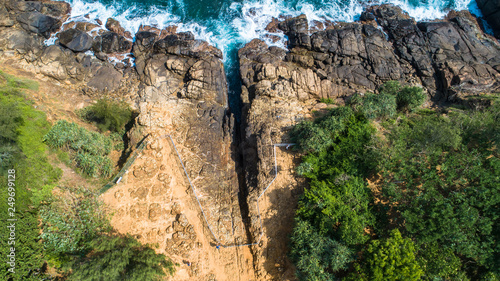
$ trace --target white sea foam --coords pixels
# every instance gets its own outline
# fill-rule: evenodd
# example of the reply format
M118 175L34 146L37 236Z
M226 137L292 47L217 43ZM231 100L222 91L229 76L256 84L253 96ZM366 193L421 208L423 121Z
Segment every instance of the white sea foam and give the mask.
M306 0L300 0L295 7L291 7L285 0L256 0L246 1L242 3L234 2L227 9L222 11L220 17L209 22L180 22L185 16L187 8L183 0L175 0L181 14L174 14L167 8L151 6L148 11L140 11L134 6L124 8L116 4L110 5L105 5L99 2L91 2L87 0L69 0L72 7L71 17L67 21L86 21L97 23L98 19L105 23L108 17L112 17L120 22L123 27L132 33L136 33L141 25L150 25L161 29L171 25L178 25L178 31L191 31L197 39L202 39L221 49L226 57L231 50L255 38L259 38L274 46L284 47L285 37L282 33L271 33L264 29L273 17L306 15L310 23L314 21L352 21L357 19L366 5L355 0L341 1L324 0L320 8L314 6ZM376 4L391 3L399 6L417 20L426 20L442 18L447 14L450 8L457 10L467 9L477 15L481 15L474 0L456 0L453 7L445 7L447 2L440 0L430 0L425 4L413 5L407 0L376 0L369 3ZM54 36L45 43L53 45L55 38Z

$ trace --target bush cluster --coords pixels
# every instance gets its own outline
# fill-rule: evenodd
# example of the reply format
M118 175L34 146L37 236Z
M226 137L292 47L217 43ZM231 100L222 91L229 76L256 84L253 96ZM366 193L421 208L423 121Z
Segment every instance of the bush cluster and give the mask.
M113 101L109 99L104 98L99 100L94 104L84 108L78 112L81 117L86 121L95 123L98 128L102 131L107 131L120 132L124 128L127 123L131 121L133 115L131 109L126 103L122 102Z
M355 94L350 101L350 106L357 111L365 115L368 119L391 118L396 115L397 111L408 112L412 112L419 107L425 102L426 98L422 88L418 87L401 86L396 80L387 82L379 88L379 94L368 93L364 94Z
M296 264L298 280L464 280L499 280L500 270L499 250L495 242L499 240L498 209L500 202L500 186L497 181L500 176L500 103L493 103L490 107L475 111L452 111L444 116L431 110L414 112L426 100L421 89L414 87L402 87L396 82L388 82L381 87L379 95L370 94L354 96L349 106L334 108L326 116L297 124L291 131L292 140L297 143L296 148L306 153L297 169L297 174L306 178L309 184L299 202L295 220L296 224L290 239L290 258ZM377 132L369 120L374 118L387 118L381 125L384 129ZM407 112L395 119L397 110Z
M113 144L110 138L98 133L90 131L74 123L71 123L64 120L58 121L44 137L44 141L52 148L60 148L74 152L74 159L83 172L90 176L98 176L98 175L106 177L110 175L112 171L112 165L111 160L107 156L111 151L113 147Z

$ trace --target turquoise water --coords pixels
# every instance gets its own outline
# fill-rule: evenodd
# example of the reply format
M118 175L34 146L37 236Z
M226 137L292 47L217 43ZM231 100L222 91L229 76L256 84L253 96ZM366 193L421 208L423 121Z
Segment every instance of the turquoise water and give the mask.
M230 92L229 102L234 111L238 111L240 87L237 58L237 50L246 43L255 38L266 40L269 44L284 47L284 34L277 34L282 40L273 43L266 36L271 34L264 29L272 18L282 15L295 15L306 14L309 20L351 21L356 20L365 6L369 4L392 3L401 7L417 20L435 19L444 17L450 9L461 10L466 9L475 14L481 15L474 0L359 0L294 0L290 1L276 0L222 1L206 0L157 0L153 1L123 0L119 1L103 0L96 1L86 0L65 0L72 4L72 12L69 20L86 20L83 15L89 15L91 20L99 19L105 22L108 17L112 17L120 21L125 28L135 34L141 24L155 26L162 28L171 25L178 25L178 31L192 31L197 38L205 40L216 46L223 51Z

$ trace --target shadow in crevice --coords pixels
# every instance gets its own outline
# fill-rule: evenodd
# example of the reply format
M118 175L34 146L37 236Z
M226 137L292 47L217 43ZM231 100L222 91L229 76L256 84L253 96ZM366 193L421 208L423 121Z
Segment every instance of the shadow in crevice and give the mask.
M136 123L136 119L139 114L137 112L133 112L132 115L131 119L125 126L125 131L122 137L122 140L124 144L124 147L121 154L119 159L117 165L119 169L123 168L123 167L132 153L134 149L131 149L130 139L129 134L132 129L135 125ZM147 136L146 136L137 144L136 148L145 140Z

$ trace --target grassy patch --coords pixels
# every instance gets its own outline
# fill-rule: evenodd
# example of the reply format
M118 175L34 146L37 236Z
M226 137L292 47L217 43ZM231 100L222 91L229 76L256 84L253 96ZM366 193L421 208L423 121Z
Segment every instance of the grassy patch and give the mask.
M9 275L7 263L0 264L0 280L22 280L43 279L45 275L42 269L45 257L43 247L39 242L39 234L38 207L44 203L59 179L62 171L51 166L47 158L47 147L42 141L42 137L49 130L50 126L44 113L34 109L31 102L25 99L22 89L37 90L38 86L35 82L10 76L0 71L0 197L7 199L7 171L15 171L15 205L0 204L0 220L5 221L11 217L7 208L12 207L16 209L13 215L17 220L16 225L16 272ZM0 247L2 253L7 253L11 245L7 244L7 228L0 228Z

